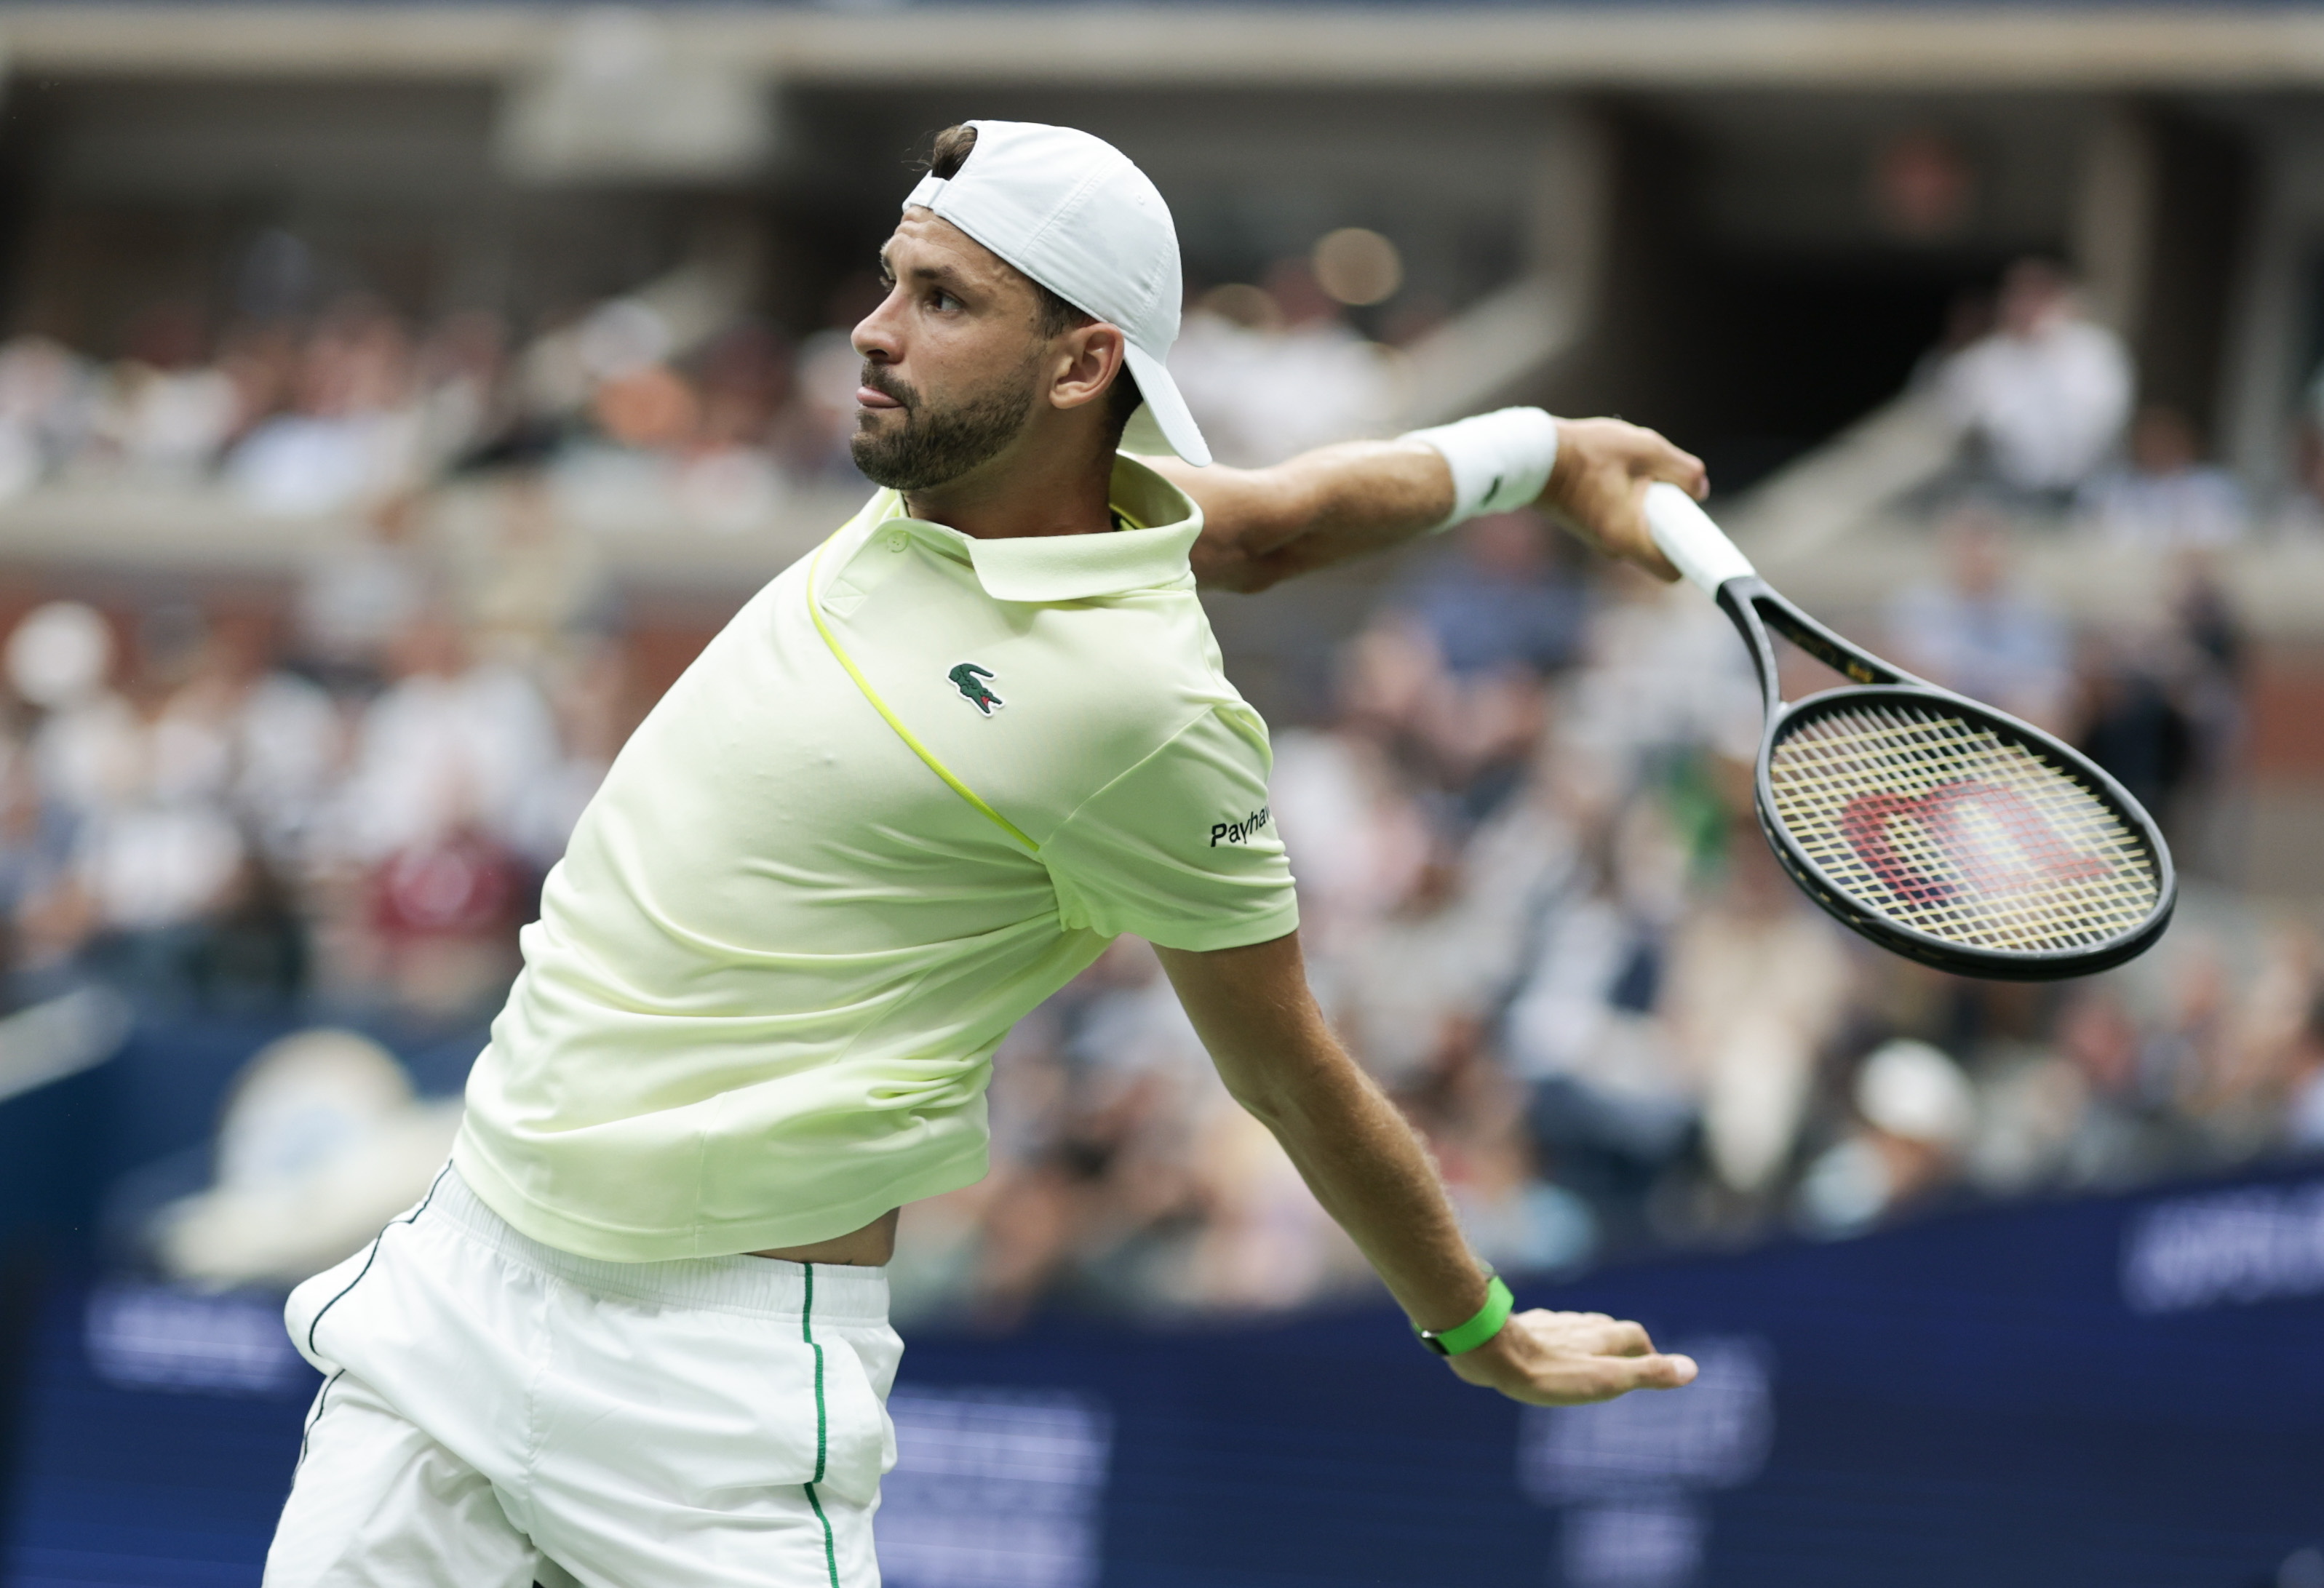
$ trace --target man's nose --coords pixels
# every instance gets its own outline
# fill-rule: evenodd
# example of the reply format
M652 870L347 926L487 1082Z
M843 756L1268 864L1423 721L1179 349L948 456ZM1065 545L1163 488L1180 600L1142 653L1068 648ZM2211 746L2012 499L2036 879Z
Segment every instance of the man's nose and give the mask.
M851 335L852 344L858 354L867 360L884 363L895 363L901 353L894 317L891 312L896 296L891 293L856 326Z

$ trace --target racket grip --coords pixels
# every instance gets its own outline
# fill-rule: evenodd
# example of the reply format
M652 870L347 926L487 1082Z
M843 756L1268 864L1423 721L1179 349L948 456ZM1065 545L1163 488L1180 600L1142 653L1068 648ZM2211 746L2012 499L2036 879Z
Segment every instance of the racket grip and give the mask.
M1714 595L1729 579L1754 574L1754 565L1684 491L1665 482L1649 485L1643 508L1655 543L1684 576L1705 593Z

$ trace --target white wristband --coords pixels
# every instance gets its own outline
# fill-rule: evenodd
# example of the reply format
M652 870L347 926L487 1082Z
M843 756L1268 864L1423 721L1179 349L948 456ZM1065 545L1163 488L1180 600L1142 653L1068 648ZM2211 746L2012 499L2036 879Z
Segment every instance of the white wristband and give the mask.
M1410 433L1399 439L1424 441L1444 456L1453 477L1455 501L1452 513L1434 528L1440 530L1482 514L1507 511L1530 505L1545 487L1557 455L1559 435L1556 419L1539 408L1510 408Z

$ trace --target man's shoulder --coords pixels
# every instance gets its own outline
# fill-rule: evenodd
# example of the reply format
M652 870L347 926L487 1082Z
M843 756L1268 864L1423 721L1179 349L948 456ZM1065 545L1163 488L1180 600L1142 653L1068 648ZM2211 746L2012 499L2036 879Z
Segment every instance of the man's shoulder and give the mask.
M1083 720L1139 730L1157 744L1213 711L1259 720L1225 674L1222 658L1198 600L1189 592L1142 592L1140 599L1109 604L1093 615L1090 637L1072 645L1069 664L1058 669L1062 689Z

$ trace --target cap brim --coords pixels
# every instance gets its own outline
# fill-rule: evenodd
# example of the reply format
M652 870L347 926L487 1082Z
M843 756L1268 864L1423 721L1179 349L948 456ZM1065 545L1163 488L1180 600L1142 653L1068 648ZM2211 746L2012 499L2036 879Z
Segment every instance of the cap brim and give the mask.
M1208 465L1213 457L1196 424L1165 363L1132 344L1128 344L1125 361L1139 387L1143 402L1165 440L1180 458L1194 465Z

